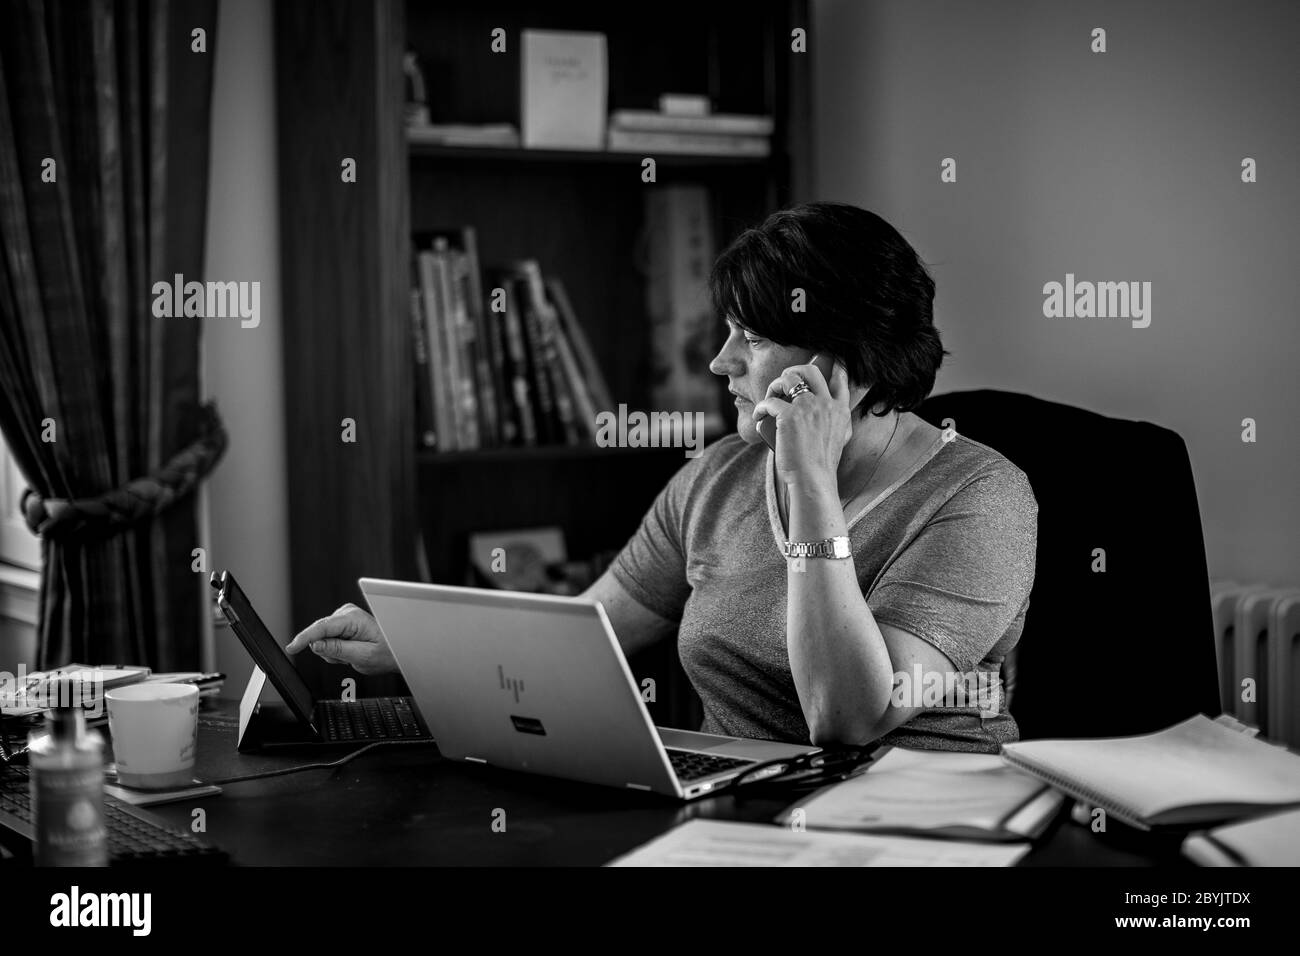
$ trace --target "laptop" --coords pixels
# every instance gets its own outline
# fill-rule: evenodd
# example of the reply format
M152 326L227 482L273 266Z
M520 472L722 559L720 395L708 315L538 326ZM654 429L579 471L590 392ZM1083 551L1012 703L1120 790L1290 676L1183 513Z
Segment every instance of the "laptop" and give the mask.
M432 739L410 697L383 697L354 700L317 699L275 637L271 634L230 572L212 573L209 584L218 591L217 602L233 631L256 663L241 699L237 749L242 752L288 747L356 745L372 742L427 742ZM266 705L259 700L268 677L288 709Z
M359 584L443 757L688 800L710 794L754 763L817 751L816 747L655 727L601 604L589 599L362 578Z

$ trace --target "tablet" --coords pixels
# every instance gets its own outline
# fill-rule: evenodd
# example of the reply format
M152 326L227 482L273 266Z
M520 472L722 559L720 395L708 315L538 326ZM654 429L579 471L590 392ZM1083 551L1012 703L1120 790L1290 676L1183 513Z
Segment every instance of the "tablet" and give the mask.
M264 672L296 717L319 737L320 733L313 721L315 699L310 687L298 672L293 662L259 617L245 594L229 571L213 572L210 579L211 586L218 591L218 604L234 632L260 669Z

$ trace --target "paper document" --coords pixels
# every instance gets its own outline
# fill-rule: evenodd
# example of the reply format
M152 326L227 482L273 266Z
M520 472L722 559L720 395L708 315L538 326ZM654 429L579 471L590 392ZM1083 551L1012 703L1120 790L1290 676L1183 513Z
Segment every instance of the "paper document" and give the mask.
M1300 759L1296 754L1198 714L1162 731L1137 736L1094 739L1042 739L1004 745L1002 757L1064 791L1139 827L1211 823L1282 807L1300 805Z
M1009 766L997 755L911 750L894 748L874 762L867 771L815 794L806 802L790 808L777 819L785 825L795 821L801 810L803 825L810 829L913 831L936 836L956 836L974 839L1022 839L1036 835L1061 807L1064 798L1040 780Z
M1300 810L1291 810L1259 817L1191 835L1183 843L1183 855L1202 866L1300 866Z
M800 832L774 825L698 819L686 823L606 865L615 866L668 866L672 867L715 866L1011 866L1030 849L1028 844L986 844L939 840L806 831Z
M145 680L152 673L148 667L123 667L112 665L94 666L76 663L48 671L26 672L20 665L17 676L0 671L0 715L18 717L39 713L56 705L93 708L101 705L104 691Z

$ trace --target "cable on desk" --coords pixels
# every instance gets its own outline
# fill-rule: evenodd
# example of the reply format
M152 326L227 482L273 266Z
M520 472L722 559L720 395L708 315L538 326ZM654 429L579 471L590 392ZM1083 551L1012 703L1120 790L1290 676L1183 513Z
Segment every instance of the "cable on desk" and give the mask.
M407 744L415 741L375 741L335 761L327 763L315 763L286 768L280 768L263 772L221 779L206 780L205 782L216 785L223 785L296 773L311 770L335 769L344 765L368 751L378 747L400 743Z

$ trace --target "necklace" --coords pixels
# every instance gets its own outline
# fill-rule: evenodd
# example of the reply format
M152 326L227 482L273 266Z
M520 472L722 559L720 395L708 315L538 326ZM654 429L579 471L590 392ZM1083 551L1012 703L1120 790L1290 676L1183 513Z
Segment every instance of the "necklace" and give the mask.
M888 451L896 435L901 418L901 414L896 413L894 425L889 439L884 449L878 458L867 478L850 497L841 501L841 508L858 497L870 484Z
M846 499L841 499L841 508L856 499L870 484L879 468L881 463L888 452L896 435L902 414L896 413L894 425L889 440L873 466L871 471L866 480ZM788 523L789 508L788 499L788 489L783 488L778 496L778 501L783 507L783 520Z

